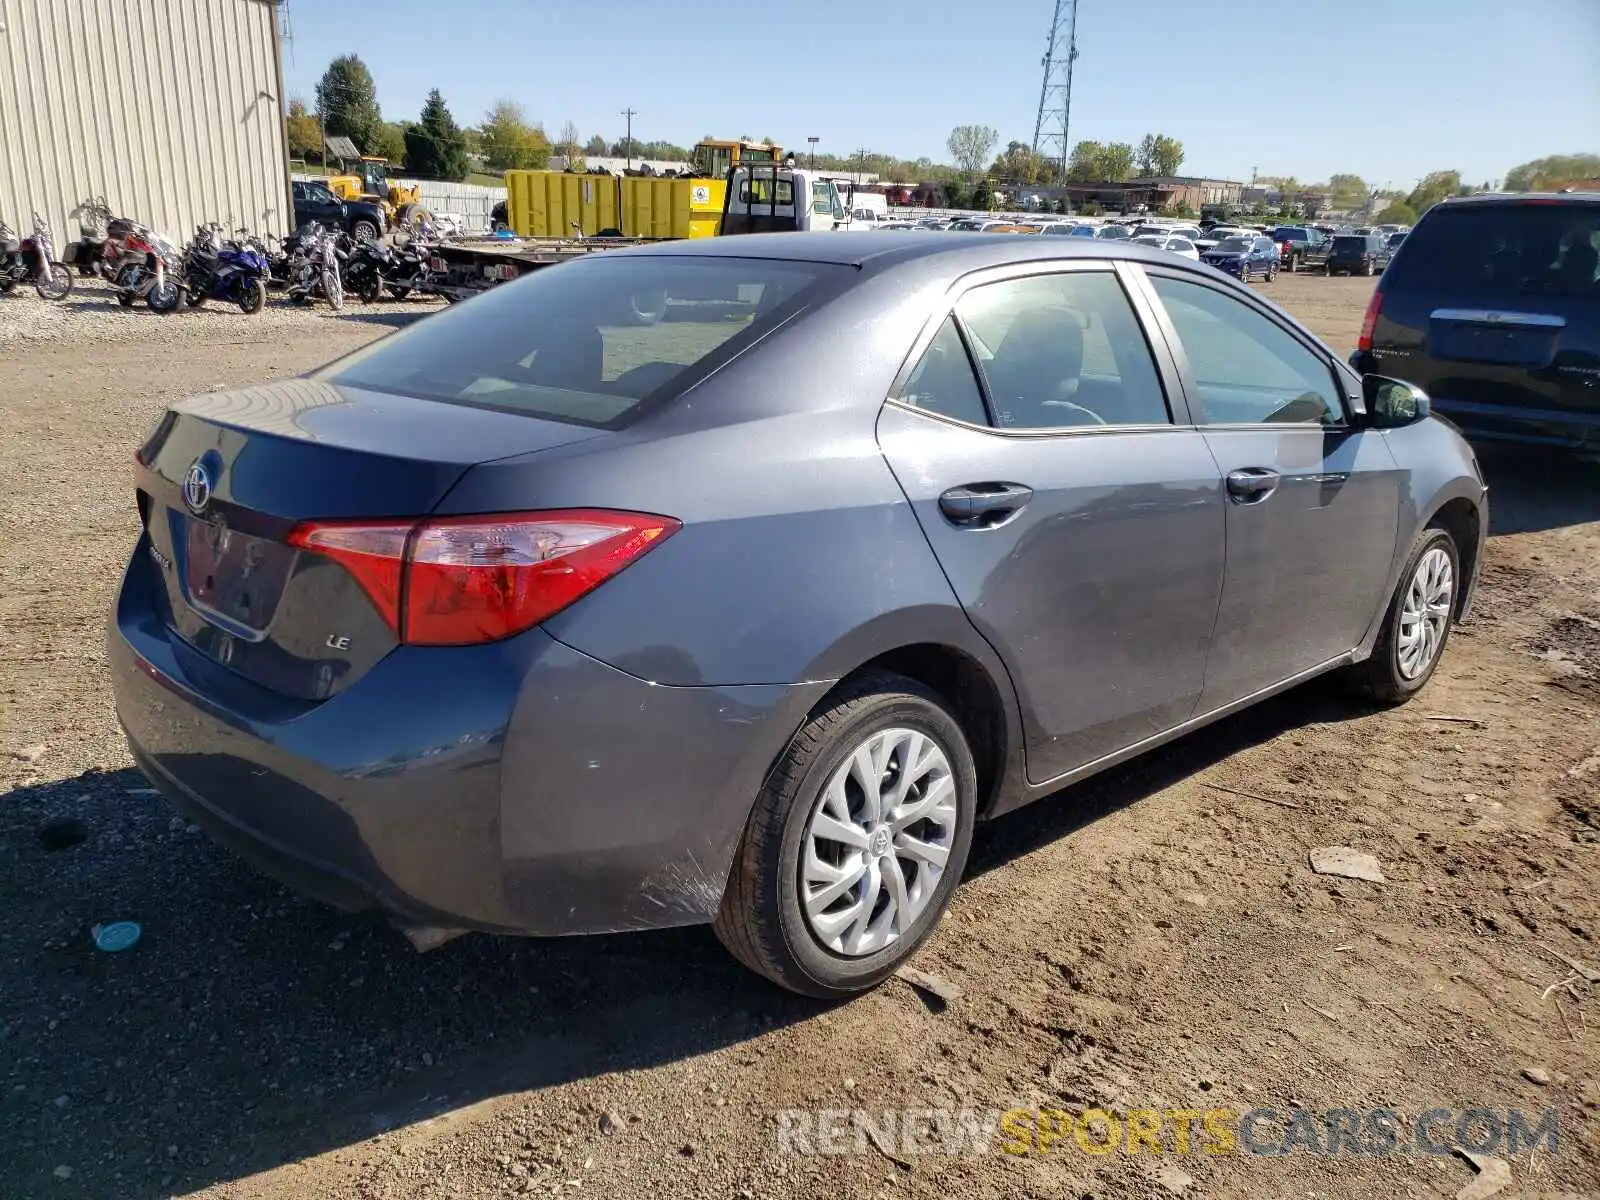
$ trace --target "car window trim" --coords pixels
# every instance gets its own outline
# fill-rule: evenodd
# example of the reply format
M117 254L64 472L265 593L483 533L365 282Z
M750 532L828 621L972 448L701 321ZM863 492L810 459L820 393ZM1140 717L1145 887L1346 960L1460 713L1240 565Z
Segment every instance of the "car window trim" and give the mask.
M890 387L885 402L900 409L967 428L1009 438L1058 437L1163 431L1195 428L1181 380L1166 353L1166 345L1154 337L1147 304L1122 272L1130 264L1120 259L1071 259L1039 259L982 268L958 277L950 285L909 350ZM1133 423L1084 426L1007 429L994 424L994 410L987 382L974 357L970 335L956 310L961 298L974 288L1012 280L1077 272L1110 274L1121 288L1143 336L1170 416L1166 424ZM903 393L911 374L947 319L952 319L966 351L990 424L981 426L904 402Z
M1353 400L1348 381L1338 368L1337 362L1322 345L1292 324L1286 323L1279 314L1251 293L1241 297L1232 289L1220 286L1200 273L1163 266L1141 266L1146 274L1150 297L1161 313L1164 329L1170 331L1170 349L1187 398L1193 397L1191 408L1196 424L1211 429L1238 428L1283 430L1297 427L1300 423L1270 422L1217 422L1208 420L1199 401L1198 384L1185 348L1150 279L1157 276L1170 278L1202 287L1240 302L1290 336L1322 363L1341 402L1343 421L1336 425L1304 423L1304 427L1326 431L1349 432L1355 428L1352 418Z

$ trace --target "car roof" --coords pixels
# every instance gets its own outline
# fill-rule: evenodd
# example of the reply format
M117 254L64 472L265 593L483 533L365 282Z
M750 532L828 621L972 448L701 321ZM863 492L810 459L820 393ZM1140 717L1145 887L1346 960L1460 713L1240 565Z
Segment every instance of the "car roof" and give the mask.
M1041 259L1122 259L1170 266L1170 256L1153 248L1130 244L1128 240L1111 241L1083 239L1071 240L1024 238L1009 234L970 234L957 238L912 230L908 232L839 233L833 232L746 234L723 237L678 240L604 252L606 258L623 255L754 258L847 265L875 271L915 261L960 260L947 263L951 268L965 272L990 266Z
M1504 193L1481 194L1465 197L1451 197L1439 203L1450 207L1515 205L1531 203L1541 204L1558 203L1600 204L1600 192L1586 191L1570 192Z

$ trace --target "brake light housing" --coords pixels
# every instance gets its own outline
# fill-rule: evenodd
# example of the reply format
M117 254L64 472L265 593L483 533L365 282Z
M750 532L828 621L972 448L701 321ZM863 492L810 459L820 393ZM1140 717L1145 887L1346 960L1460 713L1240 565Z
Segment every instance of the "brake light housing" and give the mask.
M289 533L289 545L340 563L361 586L401 643L434 646L479 644L509 637L540 624L604 583L681 528L681 523L671 517L611 510L577 509L422 519L418 521L333 521L301 523Z
M1371 351L1376 321L1381 311L1383 297L1381 289L1376 289L1373 294L1365 311L1357 343L1357 350L1364 353Z

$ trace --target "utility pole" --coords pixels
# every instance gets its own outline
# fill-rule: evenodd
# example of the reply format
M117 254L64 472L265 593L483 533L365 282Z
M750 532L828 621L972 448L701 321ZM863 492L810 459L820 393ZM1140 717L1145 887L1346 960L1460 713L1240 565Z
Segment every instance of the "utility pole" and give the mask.
M867 153L869 153L864 146L859 148L856 154L857 161L856 180L854 180L859 187L862 182L861 176L864 172Z
M639 114L630 107L621 113L625 118L626 122L625 145L625 160L627 169L631 169L631 125L633 117Z
M806 139L810 148L810 159L809 166L814 170L816 165L815 161L816 147L820 140L818 136L811 136Z

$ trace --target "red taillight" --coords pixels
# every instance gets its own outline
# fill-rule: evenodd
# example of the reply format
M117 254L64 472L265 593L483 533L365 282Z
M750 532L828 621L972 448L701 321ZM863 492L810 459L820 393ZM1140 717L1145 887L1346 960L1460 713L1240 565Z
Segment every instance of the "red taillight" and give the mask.
M1382 290L1375 290L1365 311L1358 339L1357 349L1362 352L1369 352L1372 348L1373 336L1376 322L1382 306Z
M672 518L605 510L565 510L535 513L445 518L415 522L316 522L297 525L288 538L290 545L336 560L358 581L402 643L423 645L461 645L498 640L537 625L595 588L682 527Z

